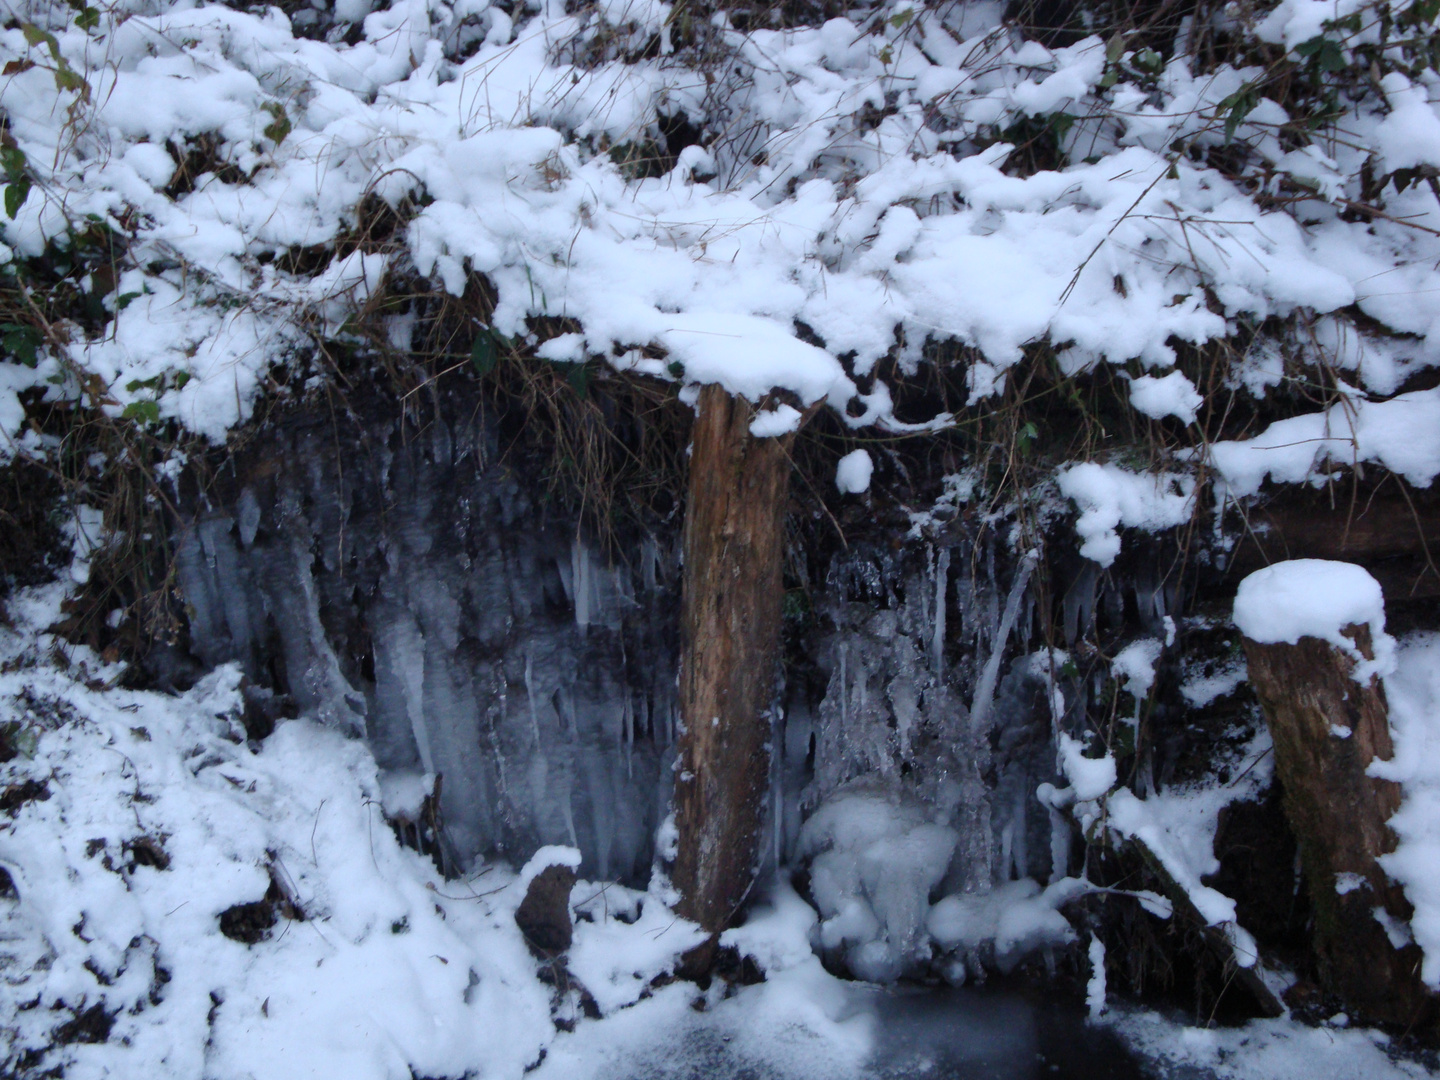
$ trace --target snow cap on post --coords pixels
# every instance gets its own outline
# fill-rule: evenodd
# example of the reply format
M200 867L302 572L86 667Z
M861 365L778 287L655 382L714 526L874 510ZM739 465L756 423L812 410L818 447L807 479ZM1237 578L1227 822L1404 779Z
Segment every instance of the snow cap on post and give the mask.
M1240 584L1234 604L1233 620L1244 636L1260 644L1295 644L1303 637L1319 638L1343 650L1358 662L1353 677L1363 682L1376 675L1383 676L1393 671L1395 643L1384 631L1385 622L1383 594L1379 584L1362 566L1330 560L1302 559L1280 562L1250 574ZM1374 660L1366 659L1342 630L1349 625L1368 625L1373 642Z

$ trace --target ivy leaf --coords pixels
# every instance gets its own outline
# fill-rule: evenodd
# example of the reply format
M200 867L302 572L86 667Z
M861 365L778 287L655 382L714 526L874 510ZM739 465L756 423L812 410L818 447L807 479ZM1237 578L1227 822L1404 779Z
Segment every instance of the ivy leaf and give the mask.
M126 405L122 413L122 418L151 423L158 422L160 417L158 405L155 401L137 401Z
M86 6L82 8L76 18L75 23L78 28L87 31L94 29L99 24L100 14L98 9Z
M23 176L28 163L26 156L17 146L9 145L0 147L0 165L4 170L7 176L12 182Z
M1295 46L1295 53L1305 59L1313 61L1322 73L1333 73L1344 69L1346 65L1344 53L1340 43L1323 35L1319 35Z
M1143 49L1135 54L1133 61L1137 68L1150 74L1158 74L1163 67L1163 59L1159 53L1150 49Z
M23 23L21 27L24 36L28 44L33 47L44 43L49 49L53 58L57 60L61 57L58 42L54 35L40 28L32 23Z
M127 292L117 296L115 303L115 309L117 314L127 308L136 299L143 295L141 292Z
M0 341L0 346L6 354L28 368L36 368L38 361L38 350L42 341L39 332L31 326L10 323L0 324L0 332L4 333Z
M498 359L498 353L492 331L488 327L482 329L476 336L471 348L471 361L480 377L487 375L495 369Z
M22 178L5 186L4 200L6 216L13 220L28 198L31 188L31 181L27 178Z
M1224 132L1226 145L1232 141L1238 128L1248 114L1258 106L1259 99L1252 84L1247 83L1217 104L1217 115L1225 114Z
M285 139L292 130L292 125L284 106L278 103L272 102L265 104L264 109L271 114L273 118L272 122L263 129L263 134L273 142L278 147Z
M82 100L88 100L90 95L90 87L87 81L64 60L60 59L57 64L54 75L55 84L58 90L76 92Z
M571 369L567 376L567 381L582 400L588 398L588 390L593 372L589 364L576 364L571 366Z

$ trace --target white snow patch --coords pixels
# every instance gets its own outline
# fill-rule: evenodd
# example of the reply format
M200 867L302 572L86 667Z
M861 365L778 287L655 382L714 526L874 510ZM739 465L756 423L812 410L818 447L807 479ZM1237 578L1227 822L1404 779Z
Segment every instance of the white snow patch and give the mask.
M863 449L858 449L842 457L837 464L836 477L836 485L841 492L847 494L858 494L868 490L873 472L873 461L869 452Z
M1194 478L1168 473L1156 475L1130 472L1116 465L1083 462L1063 470L1058 477L1060 492L1082 510L1074 528L1082 539L1081 554L1103 566L1111 565L1121 550L1118 528L1131 527L1155 531L1180 525L1189 520L1194 508Z
M1204 400L1192 383L1183 373L1176 371L1159 378L1147 375L1132 380L1130 384L1130 403L1136 410L1153 419L1162 419L1169 416L1175 416L1187 424L1193 423Z

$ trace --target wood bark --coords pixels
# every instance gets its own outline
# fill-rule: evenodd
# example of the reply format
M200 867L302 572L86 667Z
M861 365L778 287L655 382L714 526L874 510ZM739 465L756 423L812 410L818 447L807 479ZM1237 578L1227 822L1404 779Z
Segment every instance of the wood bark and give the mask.
M1440 557L1440 547L1426 539L1440 536L1440 490L1412 489L1393 477L1391 481L1354 487L1344 483L1335 491L1287 485L1246 511L1247 528L1239 538L1227 570L1235 581L1265 566L1285 559L1312 558L1346 561L1364 566L1380 582L1388 601L1431 600L1440 595L1440 576L1432 567Z
M770 709L777 665L781 618L783 540L790 471L788 448L792 437L752 438L748 427L755 412L749 403L712 384L702 389L693 430L685 527L679 701L684 730L679 740L675 794L678 847L671 878L681 897L677 911L714 934L726 928L736 916L752 885L769 775Z
M1374 676L1366 684L1354 680L1355 659L1335 646L1315 638L1303 638L1296 644L1262 644L1245 639L1250 679L1261 702L1273 738L1276 770L1284 791L1285 810L1296 839L1313 909L1313 942L1321 983L1367 1019L1407 1026L1432 1023L1434 1004L1418 978L1419 950L1413 945L1396 950L1376 914L1376 908L1403 925L1412 914L1400 888L1388 879L1376 859L1394 849L1396 839L1385 823L1401 804L1398 784L1365 775L1372 759L1388 760L1393 754L1384 689ZM1352 625L1343 631L1366 657L1373 656L1369 629Z

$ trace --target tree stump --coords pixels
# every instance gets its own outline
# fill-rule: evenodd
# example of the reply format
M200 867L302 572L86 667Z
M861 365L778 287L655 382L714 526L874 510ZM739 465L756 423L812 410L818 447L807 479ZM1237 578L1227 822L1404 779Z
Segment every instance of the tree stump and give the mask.
M685 526L679 703L683 727L676 766L675 811L678 845L671 878L681 897L677 911L713 934L725 929L737 914L752 886L769 775L769 710L774 689L781 619L784 521L789 490L791 436L755 439L748 430L755 411L749 403L713 384L702 388L693 432Z
M1388 879L1376 858L1395 849L1395 838L1385 823L1400 805L1401 791L1396 783L1365 775L1372 759L1388 760L1393 754L1384 689L1375 677L1362 684L1353 678L1356 661L1340 649L1315 637L1302 637L1294 644L1264 644L1244 639L1250 679L1261 702L1274 743L1275 766L1284 791L1285 810L1296 839L1314 913L1313 940L1321 983L1370 1020L1408 1026L1430 1022L1434 1003L1417 976L1421 954L1414 944L1396 950L1380 920L1384 916L1403 926L1412 913L1400 887ZM1341 630L1367 659L1374 657L1369 627L1353 624Z

